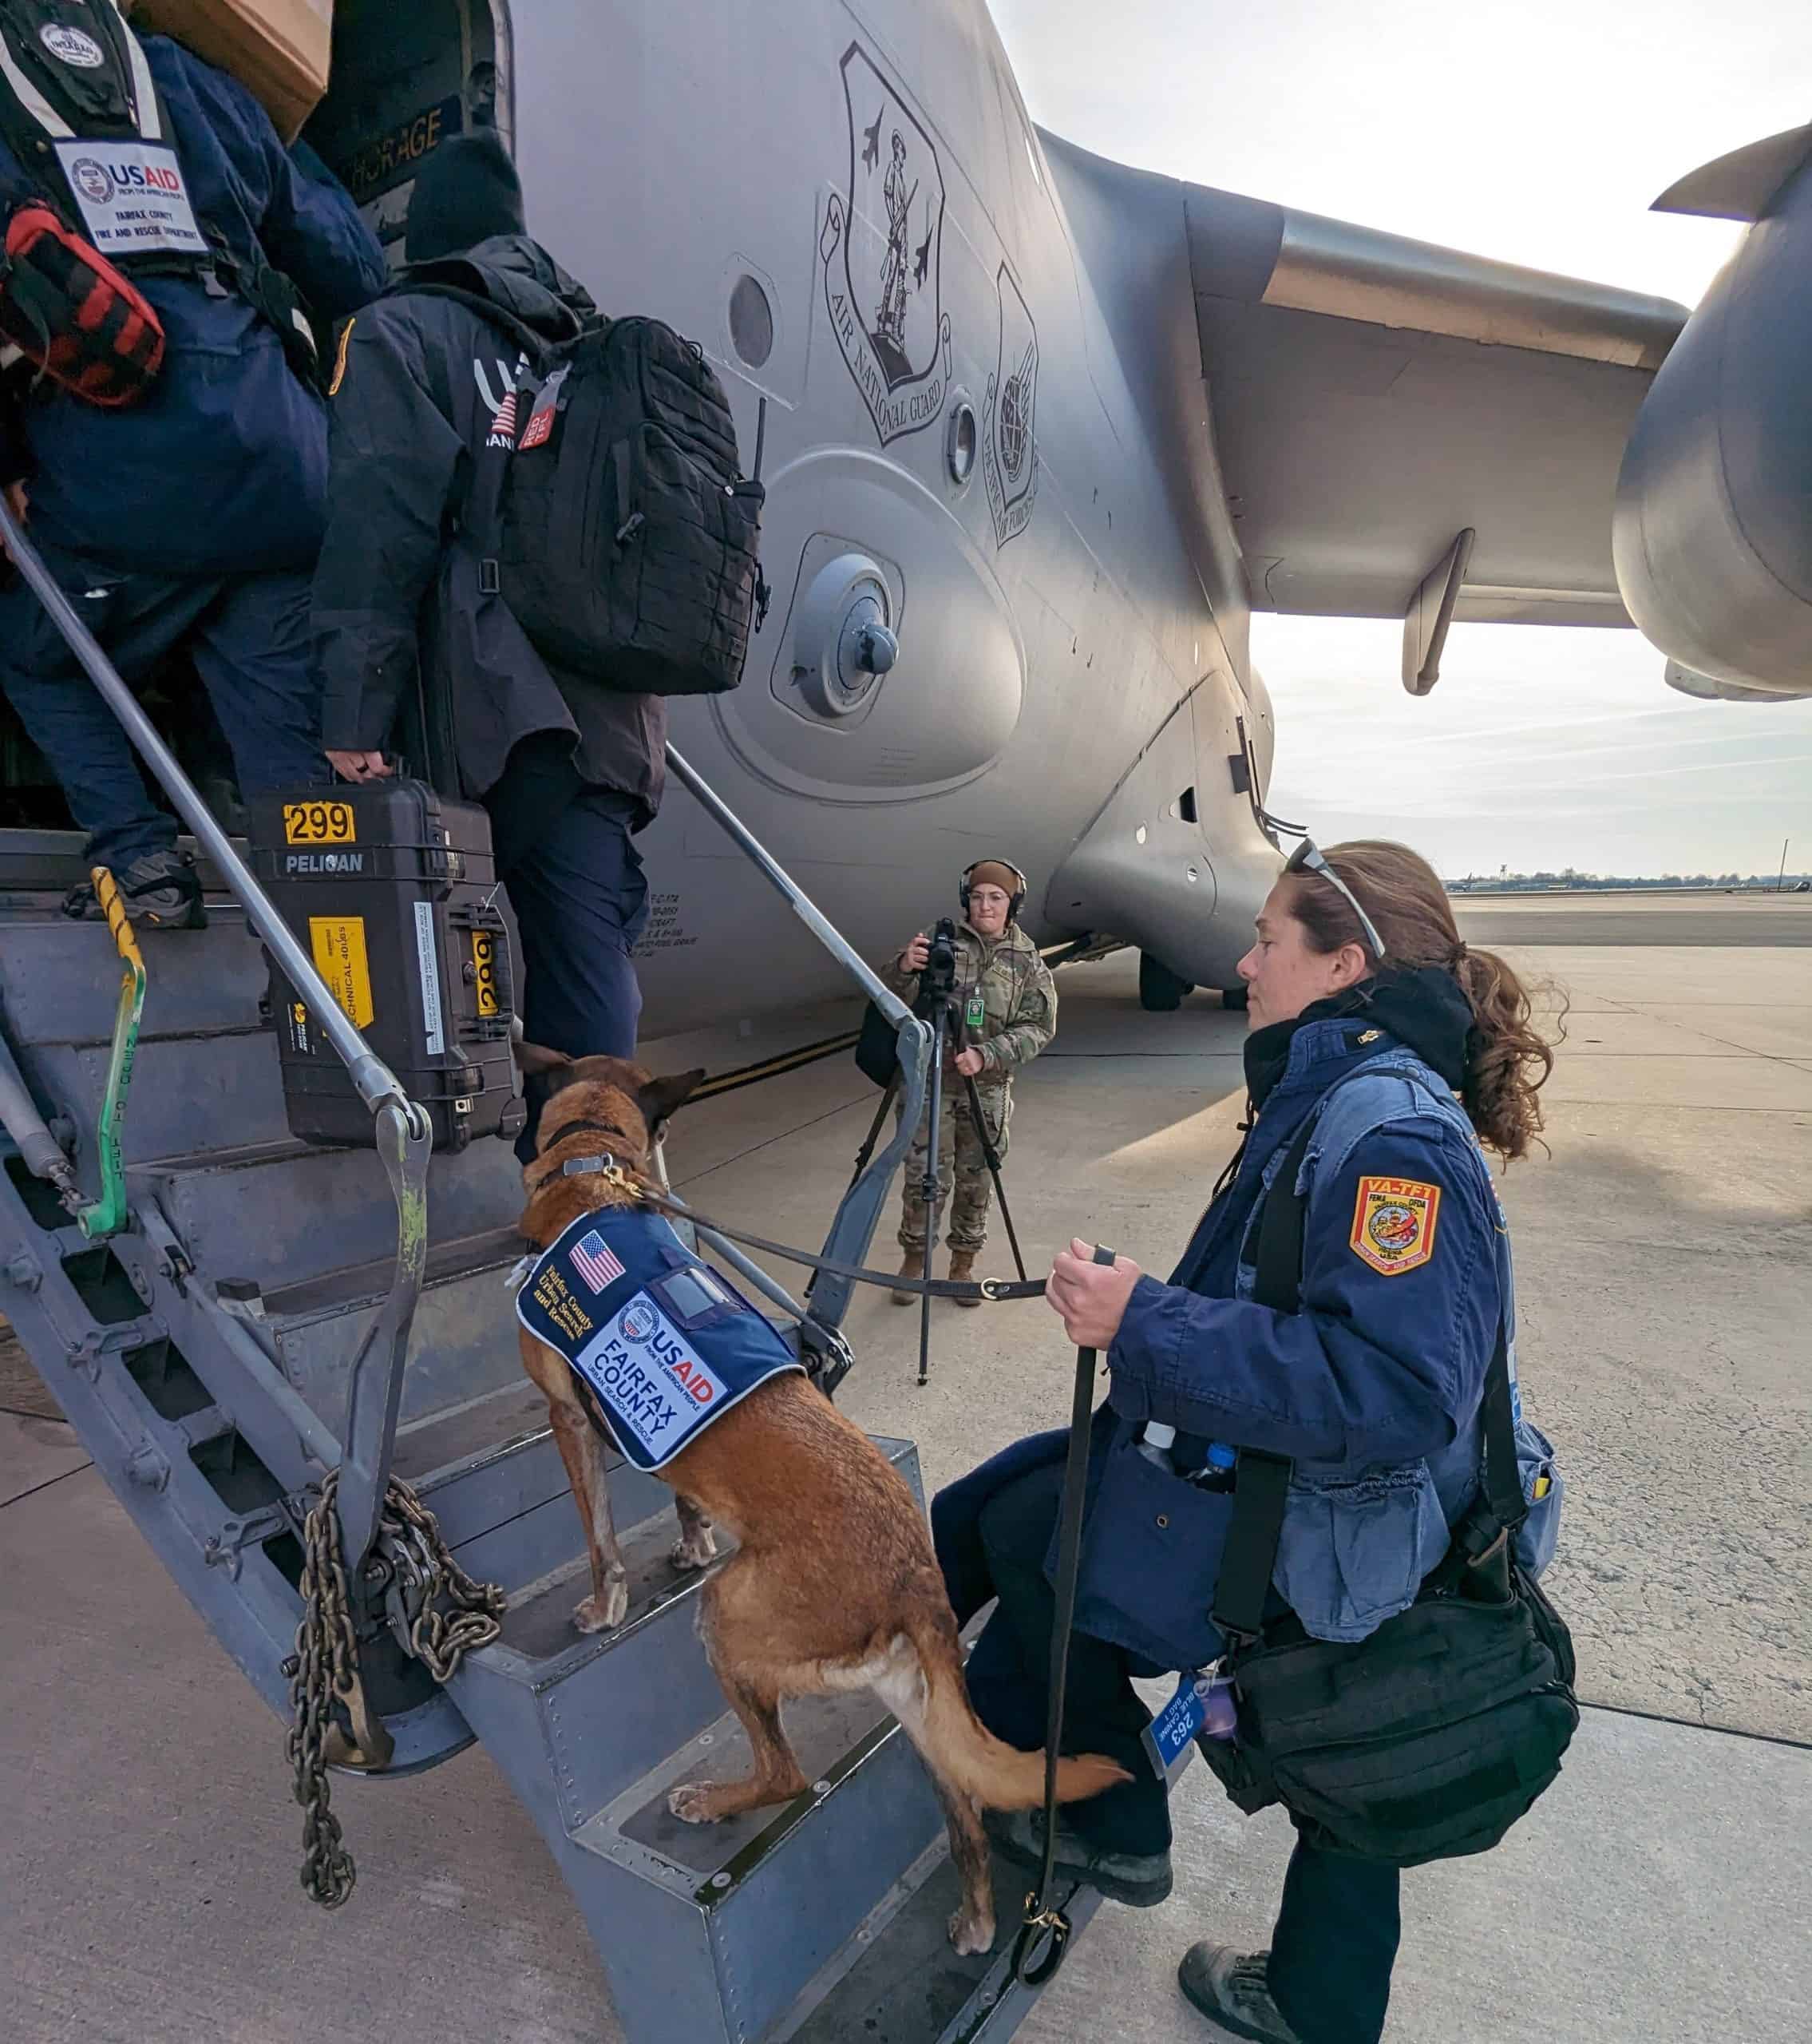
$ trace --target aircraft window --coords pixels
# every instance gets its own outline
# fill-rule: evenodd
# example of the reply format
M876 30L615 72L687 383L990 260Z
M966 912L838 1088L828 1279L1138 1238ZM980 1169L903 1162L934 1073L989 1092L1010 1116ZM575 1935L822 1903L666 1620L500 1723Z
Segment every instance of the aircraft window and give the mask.
M766 293L758 279L746 272L738 278L732 292L730 307L730 322L732 342L740 358L750 368L759 368L767 362L772 351L774 334L772 309Z
M972 473L977 446L978 434L976 417L973 406L966 398L960 398L951 413L947 439L947 462L951 481L959 486L966 484Z

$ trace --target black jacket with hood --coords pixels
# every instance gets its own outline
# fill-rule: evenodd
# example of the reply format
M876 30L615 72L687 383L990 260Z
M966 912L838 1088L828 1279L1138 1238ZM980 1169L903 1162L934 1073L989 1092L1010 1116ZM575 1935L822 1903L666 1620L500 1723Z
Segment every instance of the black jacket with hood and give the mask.
M513 747L538 733L542 751L568 736L579 781L631 796L643 824L656 812L663 783L664 703L552 668L532 647L499 598L480 592L476 553L459 539L460 512L500 410L515 422L511 382L520 355L516 337L468 301L482 298L552 343L572 339L595 311L586 293L526 234L500 235L433 267L433 282L457 287L459 299L411 286L407 271L395 291L357 315L341 335L332 384L328 521L314 584L315 654L323 693L323 746L334 751L393 751L398 717L413 711L418 675L430 701L450 711L462 791L481 798L496 786Z

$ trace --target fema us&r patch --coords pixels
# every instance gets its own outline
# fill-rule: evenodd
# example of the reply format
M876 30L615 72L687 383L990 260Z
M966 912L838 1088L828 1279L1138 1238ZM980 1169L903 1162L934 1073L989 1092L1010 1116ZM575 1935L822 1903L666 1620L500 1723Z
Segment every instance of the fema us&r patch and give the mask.
M1434 1254L1441 1187L1431 1183L1380 1176L1360 1177L1350 1246L1368 1265L1383 1276L1394 1276L1429 1262Z

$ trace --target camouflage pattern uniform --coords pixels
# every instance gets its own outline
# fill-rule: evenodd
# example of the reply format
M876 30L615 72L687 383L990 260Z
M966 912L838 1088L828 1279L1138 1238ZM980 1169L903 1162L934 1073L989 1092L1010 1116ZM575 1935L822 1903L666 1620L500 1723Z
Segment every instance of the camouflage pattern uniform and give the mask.
M1053 978L1031 940L1015 922L998 937L984 937L964 921L957 924L955 1018L963 1017L972 996L979 995L983 1010L980 1027L953 1032L953 1048L965 1043L983 1051L984 1064L975 1083L989 1135L1000 1158L1007 1152L1011 1111L1013 1071L1042 1052L1055 1032L1058 998ZM984 1245L992 1181L971 1112L967 1089L961 1076L946 1065L939 1159L940 1215L948 1218L947 1240L953 1252L974 1254ZM920 1192L927 1167L928 1129L924 1120L904 1161L900 1242L908 1253L925 1252L928 1215ZM902 972L896 958L881 971L881 977L909 1004L918 996L918 975Z

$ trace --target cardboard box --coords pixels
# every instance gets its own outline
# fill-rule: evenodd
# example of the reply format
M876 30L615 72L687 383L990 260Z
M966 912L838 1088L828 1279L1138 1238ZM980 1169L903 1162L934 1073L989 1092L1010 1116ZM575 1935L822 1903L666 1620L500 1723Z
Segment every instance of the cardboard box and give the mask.
M136 0L130 10L131 22L139 31L164 34L182 42L196 54L235 77L262 102L285 143L292 141L326 90L329 77L333 0Z

